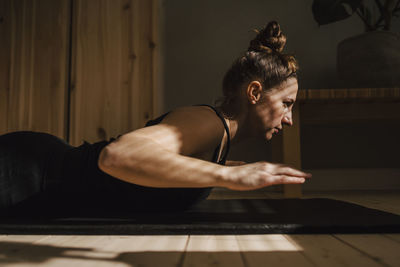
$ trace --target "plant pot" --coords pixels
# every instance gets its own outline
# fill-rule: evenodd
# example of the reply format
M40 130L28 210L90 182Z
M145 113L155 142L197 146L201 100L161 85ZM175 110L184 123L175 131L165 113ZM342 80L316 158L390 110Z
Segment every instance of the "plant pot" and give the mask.
M348 88L373 88L396 87L400 87L400 34L388 31L374 31L346 39L339 43L337 49L337 69L340 86Z

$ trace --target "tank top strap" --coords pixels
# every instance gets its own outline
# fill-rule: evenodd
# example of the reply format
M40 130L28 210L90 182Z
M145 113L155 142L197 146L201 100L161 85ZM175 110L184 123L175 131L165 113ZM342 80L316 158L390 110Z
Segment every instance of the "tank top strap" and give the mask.
M220 143L214 152L213 158L213 162L215 162L222 165L225 165L226 161L230 148L230 137L229 128L222 114L213 106L206 104L198 104L193 106L205 106L209 107L214 110L214 111L221 120L227 134L227 144L225 153L219 161L218 160L219 151L221 147L221 145Z
M152 120L147 121L145 125L145 127L156 125L160 123L170 112L167 112L158 117Z
M214 110L214 111L221 120L227 134L227 144L225 153L221 158L218 162L218 160L219 152L221 148L221 144L218 145L214 152L212 161L219 164L224 165L225 165L226 161L230 148L230 135L228 126L222 114L213 106L206 104L197 104L192 106L205 106L209 107ZM156 125L160 123L170 112L167 112L152 120L147 121L145 125L145 127ZM110 138L109 143L114 141L120 137L122 135L120 135L116 138Z

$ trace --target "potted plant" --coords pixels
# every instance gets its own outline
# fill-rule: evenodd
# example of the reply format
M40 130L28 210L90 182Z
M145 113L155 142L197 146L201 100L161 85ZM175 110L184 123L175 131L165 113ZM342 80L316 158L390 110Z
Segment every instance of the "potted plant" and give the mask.
M365 27L365 33L345 39L338 44L337 51L337 65L338 77L343 86L348 87L400 87L400 34L392 30L392 19L400 16L400 0L314 0L312 6L312 11L315 19L319 25L324 25L345 19L355 14L362 20Z

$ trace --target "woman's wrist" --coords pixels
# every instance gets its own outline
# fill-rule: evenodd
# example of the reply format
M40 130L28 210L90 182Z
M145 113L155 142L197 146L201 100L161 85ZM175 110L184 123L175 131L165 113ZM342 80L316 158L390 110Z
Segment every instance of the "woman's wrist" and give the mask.
M232 167L226 166L221 166L217 174L217 187L222 187L229 188L229 184L231 183L230 179L231 175L229 175L230 172Z

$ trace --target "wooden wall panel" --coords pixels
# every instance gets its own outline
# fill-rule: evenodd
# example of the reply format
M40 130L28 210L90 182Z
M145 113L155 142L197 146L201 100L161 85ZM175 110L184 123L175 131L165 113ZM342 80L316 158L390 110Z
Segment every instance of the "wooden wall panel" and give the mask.
M7 132L8 112L7 114L8 106L9 82L10 72L10 68L11 34L11 16L9 15L11 11L11 0L0 0L0 134Z
M153 68L152 63L155 44L153 40L152 9L153 1L145 0L118 0L114 1L100 0L74 0L73 54L71 104L71 111L70 144L79 145L84 140L92 142L107 139L143 126L145 121L153 115Z
M163 69L162 68L163 64L162 59L162 41L160 28L162 27L161 23L163 22L162 15L162 8L160 0L152 0L152 38L154 45L152 56L152 70L153 74L152 82L153 106L153 116L157 116L161 115L164 111L163 73Z
M46 132L65 138L66 129L66 107L68 59L68 41L70 4L69 0L44 0L30 1L16 0L12 1L2 0L0 6L6 7L2 20L0 33L2 38L0 44L1 58L6 60L0 64L1 71L0 82L0 93L2 98L0 105L2 123L0 125L2 133L20 130L28 130Z

